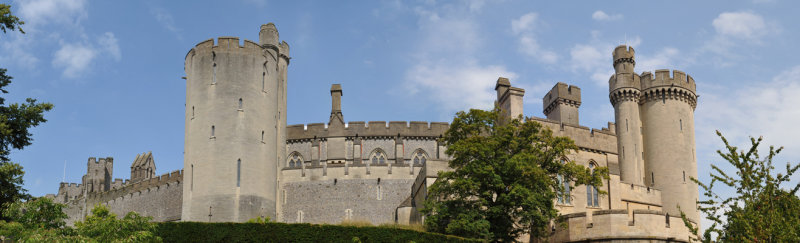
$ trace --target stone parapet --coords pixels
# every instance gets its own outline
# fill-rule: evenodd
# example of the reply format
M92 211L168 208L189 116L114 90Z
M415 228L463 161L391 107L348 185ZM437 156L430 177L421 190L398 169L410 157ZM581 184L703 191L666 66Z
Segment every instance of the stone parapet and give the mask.
M391 121L387 123L386 121L370 121L366 123L363 121L352 121L347 124L339 134L348 137L395 137L399 135L403 137L441 137L449 128L449 124L444 122L431 122L413 121L409 122L403 121ZM328 137L333 131L323 123L313 123L305 125L301 124L287 126L287 140L303 140Z

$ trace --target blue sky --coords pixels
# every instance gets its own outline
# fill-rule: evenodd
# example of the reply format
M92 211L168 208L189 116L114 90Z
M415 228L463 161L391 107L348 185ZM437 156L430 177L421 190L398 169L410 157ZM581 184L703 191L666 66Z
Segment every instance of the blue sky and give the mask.
M13 12L24 20L27 34L11 33L0 36L0 67L8 68L14 80L6 96L14 103L30 96L56 105L45 117L50 121L34 129L34 144L21 151L12 151L12 159L26 167L25 187L37 196L56 192L66 167L66 182L80 182L88 157L115 157L114 177L129 178L129 167L137 153L153 151L158 175L182 168L183 156L185 85L183 67L185 54L198 42L217 36L234 36L257 41L260 24L275 22L282 39L290 43L292 60L289 69L288 124L327 122L330 110L329 88L331 83L341 83L344 89L343 112L347 121L450 121L457 110L492 107L494 83L498 76L510 77L512 84L526 89L525 115L543 117L541 97L558 81L582 87L581 124L598 129L614 118L608 98L607 79L612 73L611 51L616 44L629 43L637 49L637 72L679 68L694 77L700 97L695 119L700 175L706 181L710 163L723 163L714 151L722 147L713 130L719 129L735 143L745 145L749 135L763 135L768 143L787 147L776 162L780 170L786 161L800 162L800 107L800 46L800 23L796 16L797 3L789 1L626 1L611 3L603 1L264 1L124 1L28 0L11 2Z

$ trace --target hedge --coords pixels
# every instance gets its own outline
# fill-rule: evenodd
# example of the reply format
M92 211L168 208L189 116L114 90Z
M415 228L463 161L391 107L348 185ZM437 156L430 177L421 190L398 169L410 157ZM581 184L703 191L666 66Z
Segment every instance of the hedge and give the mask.
M331 225L301 224L271 223L262 224L256 223L213 223L191 222L166 222L157 224L156 235L161 237L166 242L357 242L355 237L362 242L435 242L439 243L452 242L483 242L480 240L470 239L440 234L388 227L366 227Z

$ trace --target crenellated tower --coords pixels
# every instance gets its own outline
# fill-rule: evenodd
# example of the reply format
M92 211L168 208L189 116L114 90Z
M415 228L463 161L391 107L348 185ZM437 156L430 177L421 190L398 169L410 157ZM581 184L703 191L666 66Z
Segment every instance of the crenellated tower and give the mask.
M670 215L681 215L678 206L697 224L700 217L695 207L699 188L688 178L697 176L697 169L694 132L694 119L693 114L697 103L696 86L693 78L675 69L670 76L670 70L656 70L655 75L649 72L645 72L639 75L634 72L635 63L634 48L623 45L616 47L613 54L615 73L609 80L609 97L615 111L621 181L628 183L655 188L662 192L662 202L663 210Z
M609 84L609 97L615 111L615 128L617 135L619 156L620 176L620 181L637 185L643 185L644 175L644 161L642 127L639 104L641 93L640 87L641 87L640 77L634 72L635 62L635 50L631 47L622 45L615 48L613 52L613 65L616 73L610 77Z
M278 177L277 173L284 163L286 115L286 72L289 62L289 45L285 42L279 42L278 31L273 23L261 25L258 43L246 39L241 45L238 37L219 37L216 42L212 39L199 43L187 53L185 61L186 82L185 145L182 221L243 222L251 218L267 216L275 219Z
M698 186L690 181L690 177L697 178L697 165L695 152L694 110L697 103L696 86L694 80L683 72L674 69L671 76L669 70L656 70L655 75L645 71L641 76L641 118L643 123L646 177L646 185L662 190L663 207L665 212L671 215L680 215L677 205L693 220L698 223L699 215L696 209L696 202L698 195Z

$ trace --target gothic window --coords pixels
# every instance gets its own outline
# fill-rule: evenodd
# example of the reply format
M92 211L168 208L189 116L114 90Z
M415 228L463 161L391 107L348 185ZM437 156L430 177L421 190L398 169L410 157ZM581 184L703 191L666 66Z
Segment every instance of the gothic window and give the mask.
M587 185L587 206L592 207L599 207L598 190L595 186L591 186ZM589 168L591 169L592 173L594 173L596 165L592 160L589 164Z
M564 176L559 174L558 176L557 174L557 181L560 187L563 187L563 192L559 192L557 197L559 205L560 204L571 204L570 184L569 183ZM567 162L567 158L563 158L560 160L562 164L566 164Z
M415 150L413 154L412 153L413 158L412 160L414 165L423 165L426 163L428 155L421 149L416 149L418 150Z
M386 164L387 157L385 153L380 149L375 149L370 156L371 163L374 165L382 164Z
M304 214L303 211L299 210L297 212L297 218L296 223L303 223L304 218Z
M291 168L297 168L302 167L303 159L301 155L297 152L293 152L289 155L288 160L288 166Z

